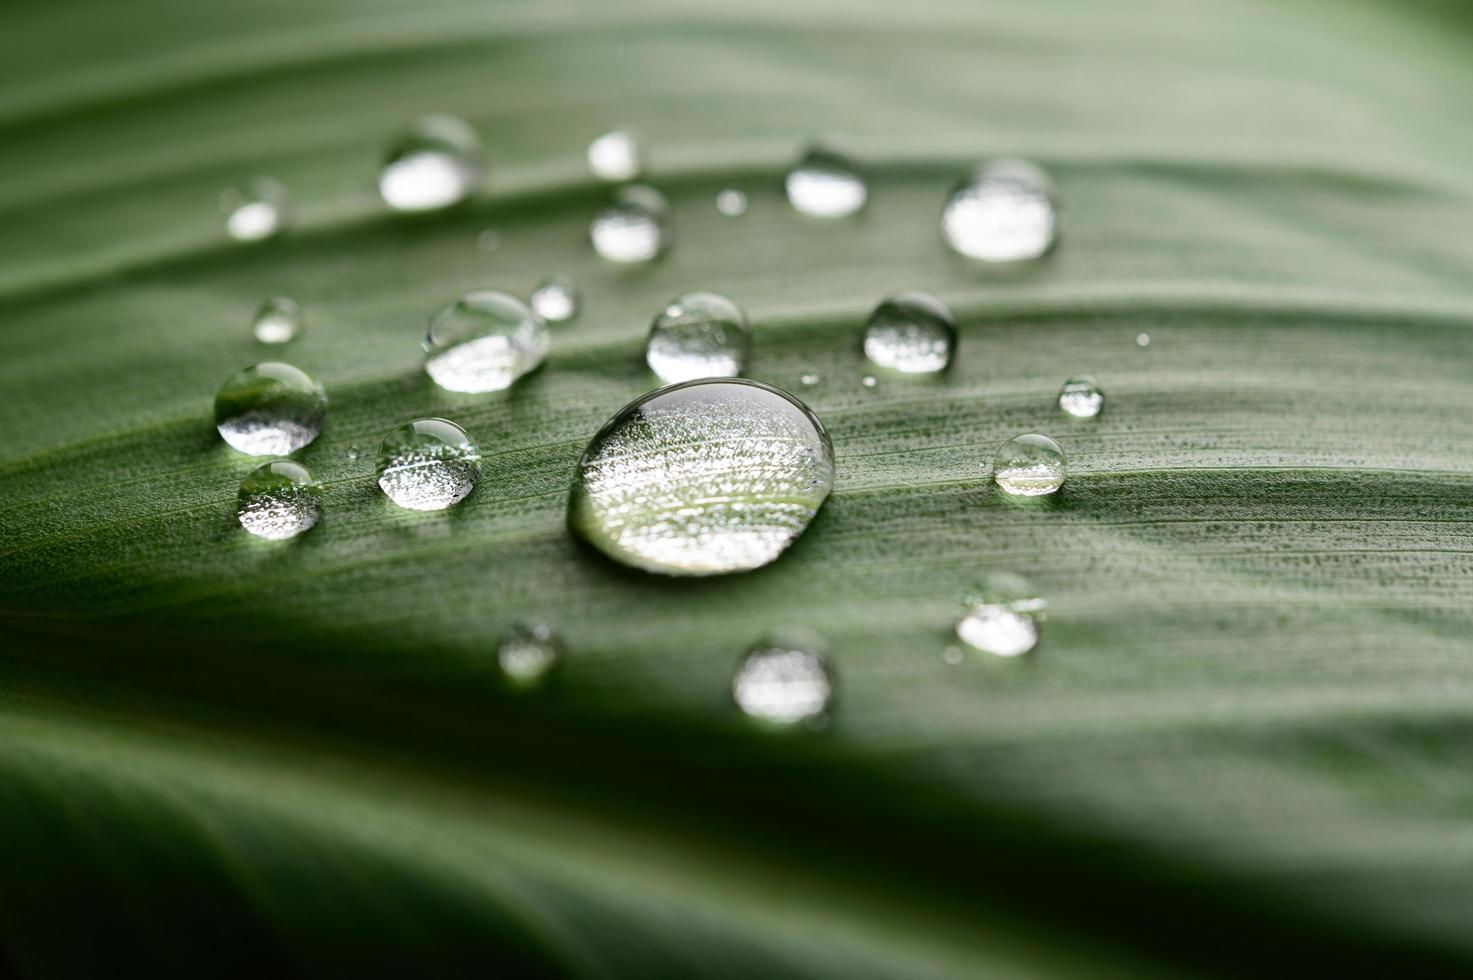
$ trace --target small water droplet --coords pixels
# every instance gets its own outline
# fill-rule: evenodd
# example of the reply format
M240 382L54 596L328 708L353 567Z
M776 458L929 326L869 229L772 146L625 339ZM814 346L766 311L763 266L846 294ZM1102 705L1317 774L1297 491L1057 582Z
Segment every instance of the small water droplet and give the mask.
M776 388L745 380L707 379L665 388L640 397L616 414L592 440L579 463L569 502L569 527L591 545L622 564L671 575L710 575L752 570L773 561L805 531L833 488L834 452L821 424L799 400Z
M501 639L497 653L499 667L505 677L513 684L520 687L532 687L544 680L562 660L562 644L549 625L541 621L526 621L515 624Z
M356 460L360 458L362 454L361 449L358 444L354 443L347 448L346 455L349 460Z
M746 316L739 306L727 297L714 293L697 291L683 294L670 301L652 322L646 345L646 362L665 385L702 378L734 377L740 374L745 364L750 344L750 335Z
M821 377L817 373L811 372L805 372L799 378L800 384L811 387L820 383Z
M544 322L517 298L505 292L482 290L469 293L440 310L431 320L423 346L426 355L425 370L440 387L454 392L479 393L503 390L542 364L550 348L550 335Z
M1065 454L1056 442L1047 436L1035 433L1017 436L1009 440L999 449L994 462L994 478L997 485L1010 495L1039 496L1051 494L1059 490L1065 481L1066 467Z
M387 433L380 448L377 463L378 485L395 504L406 509L425 511L443 510L461 501L474 489L481 473L479 451L462 427L451 421L439 418L420 418L405 423Z
M310 376L294 366L279 362L264 362L244 369L231 376L219 389L214 404L216 426L223 439L236 450L252 455L287 455L311 443L320 433L327 410L327 397L323 387Z
M1136 339L1136 344L1141 347L1145 347L1149 345L1151 341L1150 333L1142 332L1137 334Z
M378 180L378 192L387 205L398 211L415 212L446 208L464 201L478 190L485 177L485 161L479 140L473 128L462 119L446 115L431 115L419 119L387 149Z
M668 248L671 240L669 205L662 194L650 187L642 185L631 185L617 190L612 199L595 217L590 227L590 237L595 251L606 260L621 263L638 263L651 261Z
M731 217L742 216L748 209L749 204L747 195L741 190L734 188L726 188L718 192L716 199L716 207L721 214Z
M949 366L956 343L957 328L950 309L934 295L920 291L904 291L886 298L875 308L868 322L863 345L867 358L877 366L906 374L934 374Z
M258 177L240 187L229 189L221 195L221 206L227 213L227 232L238 241L259 241L281 234L290 227L292 216L290 197L284 185L270 177Z
M240 525L253 535L270 540L286 540L307 531L317 523L321 514L320 490L305 467L290 460L278 460L261 465L251 472L240 485L237 514Z
M878 383L878 379L873 375L864 375L861 379L861 384L866 388L875 388Z
M485 229L478 233L476 241L477 246L480 250L488 252L495 251L501 245L501 237L499 233L493 229Z
M943 651L942 657L945 663L952 666L960 665L963 661L964 657L963 651L959 648L954 646L948 646Z
M267 300L256 312L252 326L254 335L259 342L271 344L285 344L296 338L305 326L299 304L290 298L277 296Z
M1014 657L1028 652L1036 646L1047 604L1027 580L1011 574L995 573L987 576L980 588L967 599L965 613L955 626L958 637L974 649L1002 657Z
M734 701L743 713L761 721L783 725L817 721L829 707L834 692L834 679L816 638L801 634L773 637L754 646L743 657L733 678L732 691Z
M1005 262L1035 259L1045 254L1055 243L1058 227L1057 196L1051 180L1041 169L1025 161L1004 159L987 163L979 167L953 190L943 209L940 225L943 238L952 249L964 256L987 262Z
M575 284L568 276L556 275L543 280L534 290L530 298L530 304L533 311L546 322L565 322L575 317L579 311L580 297Z
M1065 413L1076 418L1092 418L1100 415L1104 402L1104 392L1090 375L1082 375L1067 380L1062 388L1058 397L1058 404Z
M587 151L588 167L595 177L608 182L622 182L632 180L639 176L642 169L641 148L633 135L624 131L612 131L598 137L589 144Z
M834 147L820 144L808 149L794 168L785 177L785 189L790 204L801 213L821 218L838 218L854 214L865 206L868 196L867 181L857 163L846 153Z

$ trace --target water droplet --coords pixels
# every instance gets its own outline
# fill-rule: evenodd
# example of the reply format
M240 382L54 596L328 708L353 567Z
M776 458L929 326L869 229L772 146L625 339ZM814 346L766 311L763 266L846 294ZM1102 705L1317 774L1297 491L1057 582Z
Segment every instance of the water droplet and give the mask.
M240 485L237 516L242 527L253 535L270 540L286 540L313 528L321 516L320 490L306 468L290 460L276 460L262 465L251 472Z
M268 177L257 177L241 187L229 189L221 195L221 205L227 213L227 232L238 241L258 241L278 235L289 228L292 218L292 212L289 194L280 182Z
M864 338L864 351L868 359L877 366L906 374L930 374L942 371L950 364L956 343L957 328L949 308L933 295L920 291L906 291L889 296L877 306L870 317Z
M488 252L497 250L501 243L501 237L499 233L493 229L485 229L478 233L476 241L477 246L480 250Z
M861 379L861 384L866 388L875 388L878 383L878 379L872 375L864 375Z
M744 367L750 344L749 328L745 314L735 302L719 294L697 291L683 294L670 301L652 322L646 345L646 361L652 371L666 384L705 378L738 376Z
M264 362L244 369L231 376L219 389L214 404L216 426L223 439L236 450L252 455L287 455L311 443L320 433L327 410L327 397L322 386L306 373L291 365L279 362Z
M438 418L420 418L405 423L386 434L380 449L377 462L378 485L395 504L406 509L425 511L443 510L463 500L474 488L480 476L480 457L478 449L459 424Z
M1041 169L1025 161L1004 159L982 165L953 190L944 207L940 221L942 237L950 247L964 256L987 262L1005 262L1035 259L1045 254L1055 243L1057 232L1057 196L1051 180Z
M734 676L732 686L733 697L740 710L750 717L772 723L787 725L816 720L827 710L833 695L834 680L817 640L804 634L773 637L756 645L745 654Z
M550 335L543 321L518 299L505 292L482 290L469 293L439 311L431 320L423 346L426 355L425 370L440 387L455 392L478 393L503 390L543 363L550 347Z
M358 444L354 443L347 448L346 455L349 460L356 460L360 458L362 454L362 452Z
M806 529L832 489L835 467L831 444L821 424L800 401L779 389L746 380L706 379L662 389L638 398L615 415L595 436L581 458L569 501L569 527L601 552L624 564L671 575L709 575L751 570L773 561Z
M819 145L809 149L794 168L786 175L785 188L789 203L800 212L814 217L833 218L849 216L859 211L866 204L868 195L867 181L855 161L847 154L831 146Z
M528 621L515 624L503 637L498 648L498 664L504 676L515 685L523 687L535 686L547 677L562 659L562 646L554 631L543 621Z
M1104 392L1091 376L1083 375L1067 380L1059 393L1058 401L1060 408L1067 414L1077 418L1092 418L1100 415L1104 402Z
M485 161L479 140L472 126L459 118L443 115L430 115L418 120L387 149L378 180L379 195L390 207L398 211L415 212L441 209L460 203L477 191L485 177Z
M959 648L954 646L948 646L943 651L942 657L945 663L952 666L960 665L963 661L964 657L963 651Z
M262 304L256 313L253 322L253 333L259 342L271 344L284 344L296 338L303 329L304 324L300 306L293 300L286 297L273 297Z
M716 200L716 207L721 214L731 217L735 217L745 214L749 206L748 197L743 191L735 188L726 188L717 193Z
M1149 345L1151 341L1150 333L1142 332L1137 334L1136 339L1136 344L1141 347L1145 347Z
M642 185L631 185L617 190L612 199L595 217L590 227L590 237L595 251L605 259L620 263L637 263L651 261L669 247L671 236L669 206L664 196L652 188Z
M530 303L532 310L546 322L565 322L576 316L579 310L580 298L576 285L570 277L558 275L547 278L540 283L531 294Z
M964 614L955 627L958 637L974 649L1003 657L1014 657L1028 652L1036 646L1047 603L1026 580L1016 575L995 573L988 576L976 593L968 597Z
M1065 454L1056 442L1047 436L1035 433L1017 436L1004 443L997 453L994 464L994 479L998 486L1011 495L1036 496L1051 494L1059 490L1065 481L1066 463Z
M632 134L624 131L613 131L602 135L592 141L587 150L588 167L595 177L605 181L618 182L630 181L638 177L642 169L641 151L638 143Z
M800 384L811 387L820 383L821 377L817 373L811 372L805 372L799 378Z

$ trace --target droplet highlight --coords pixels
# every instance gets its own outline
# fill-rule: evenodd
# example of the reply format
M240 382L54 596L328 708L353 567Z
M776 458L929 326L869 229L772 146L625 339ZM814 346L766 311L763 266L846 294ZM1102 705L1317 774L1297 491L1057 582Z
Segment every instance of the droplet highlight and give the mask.
M293 218L290 197L284 185L270 177L258 177L240 187L228 189L221 196L221 205L227 214L226 225L229 235L239 241L259 241L277 236L289 228Z
M545 279L535 288L530 297L530 304L533 311L547 323L564 322L573 319L578 313L580 305L580 295L573 280L566 276L557 275Z
M1059 407L1065 413L1076 418L1094 418L1101 413L1104 403L1104 393L1093 377L1086 375L1082 375L1067 380L1061 389L1058 398Z
M533 687L543 682L562 661L562 644L549 625L541 620L516 623L501 639L497 652L498 667L507 680L517 687Z
M287 343L297 338L304 328L304 320L300 306L291 298L278 296L268 299L258 309L252 321L253 334L259 342L274 345Z
M820 422L799 400L780 390L751 380L707 379L661 389L639 398L617 413L594 437L580 460L569 500L569 526L574 533L617 562L654 572L685 577L751 571L778 558L807 528L832 490L835 466L831 444Z
M955 627L957 636L970 647L982 652L1002 657L1016 657L1031 651L1037 644L1047 604L1027 580L1012 574L994 573L986 578L980 588L967 598L965 612Z
M650 187L642 185L631 185L617 190L609 204L599 211L590 226L590 238L595 251L602 257L610 261L623 264L641 263L653 260L669 247L672 236L668 203L662 194Z
M823 218L840 218L855 214L866 205L868 197L868 183L860 167L848 154L832 146L818 145L806 151L796 166L785 177L786 195L792 207L803 214Z
M389 207L401 212L422 212L447 208L466 200L480 188L485 176L485 160L479 139L471 126L459 118L443 115L432 115L419 119L387 149L378 179L379 195Z
M460 426L449 420L437 418L422 418L407 422L389 432L382 441L377 460L377 482L385 494L398 506L417 511L443 510L461 501L475 488L481 474L479 450Z
M1066 460L1064 452L1054 440L1045 435L1033 433L1018 436L1009 440L999 449L994 462L994 479L998 486L1009 494L1024 496L1041 496L1056 493L1065 482Z
M244 369L231 376L219 389L214 402L215 422L221 437L236 450L252 455L288 455L311 443L320 433L327 410L327 397L322 385L300 369L282 362L265 362Z
M726 188L717 193L715 201L717 210L722 214L729 217L736 217L745 214L749 206L748 196L742 191L735 188Z
M750 346L750 333L746 315L735 302L719 294L697 291L683 294L670 301L653 320L646 342L646 363L665 385L703 378L738 376L745 365Z
M1147 347L1151 342L1150 334L1145 332L1137 333L1136 340L1137 347Z
M269 540L286 540L301 534L315 526L321 515L320 489L306 468L290 460L278 460L261 465L251 472L240 485L237 512L238 521L244 529L253 535Z
M749 717L765 722L786 726L818 720L828 709L834 693L834 679L826 660L814 642L800 637L777 637L758 644L746 652L735 673L732 684L732 696L739 709Z
M642 169L642 155L638 142L632 134L624 131L611 131L600 136L589 143L586 155L589 169L598 179L610 182L621 182L633 180L638 177Z
M426 371L435 383L446 390L465 393L481 393L503 390L542 364L550 348L551 339L545 323L515 296L499 291L483 290L468 293L439 311L431 320L423 345Z
M957 339L957 326L949 308L935 296L921 291L904 291L886 298L873 311L867 325L863 343L865 355L876 366L903 374L917 375L938 373L950 366Z
M1051 180L1039 167L1022 160L999 160L982 165L954 189L944 205L940 223L942 237L950 248L964 256L986 262L1012 262L1040 258L1054 246L1058 229L1057 195Z

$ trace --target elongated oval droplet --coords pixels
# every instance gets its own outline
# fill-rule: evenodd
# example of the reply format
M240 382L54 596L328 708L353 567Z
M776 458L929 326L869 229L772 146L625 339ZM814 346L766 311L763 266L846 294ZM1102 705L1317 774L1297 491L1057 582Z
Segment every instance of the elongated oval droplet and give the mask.
M552 323L569 321L578 315L580 303L580 296L575 283L568 276L556 275L544 280L535 288L530 297L530 304L533 311L546 322Z
M300 306L291 298L279 296L266 300L257 311L252 323L253 334L259 342L270 344L285 344L299 336L303 329L304 321Z
M255 536L270 540L285 540L301 534L315 526L321 515L320 489L306 468L290 460L278 460L261 465L251 472L241 484L238 499L237 517L243 528Z
M774 636L752 647L742 659L733 678L732 691L734 701L747 716L763 721L780 725L792 725L819 719L829 707L835 686L832 673L818 643L801 635Z
M480 452L461 426L446 419L422 418L407 422L389 432L382 442L377 461L377 477L380 488L397 505L407 509L423 511L443 510L461 501L473 490L480 477Z
M749 327L745 314L735 302L719 294L698 291L683 294L670 301L653 320L646 344L646 361L652 371L667 385L702 378L739 376L745 365L750 345Z
M1033 433L1018 436L1009 440L999 449L994 462L994 481L1008 494L1025 496L1040 496L1054 493L1064 484L1066 473L1066 457L1059 444L1046 435Z
M597 549L627 565L663 574L696 576L748 571L773 561L805 531L833 488L834 462L831 444L820 422L799 400L777 388L742 379L707 379L664 388L637 399L614 416L592 440L579 463L569 502L569 528Z
M967 598L965 612L955 627L958 637L974 649L1001 657L1014 657L1028 652L1036 646L1047 603L1027 580L1012 574L995 573L988 576L977 590Z
M587 150L587 160L590 171L601 180L612 182L630 181L638 177L642 169L642 156L638 142L632 134L624 131L612 131L602 135L592 141Z
M543 363L550 348L550 335L544 322L516 297L501 291L482 290L469 293L440 310L431 320L423 345L426 357L425 370L438 386L454 392L480 393L503 390Z
M605 259L622 264L650 262L668 248L672 237L668 203L662 194L649 186L631 185L617 190L611 200L595 217L590 227L590 238L595 251Z
M801 213L822 218L839 218L855 214L864 207L868 198L868 184L863 172L851 156L835 147L821 144L808 149L785 178L785 189L790 204Z
M985 262L1007 262L1035 259L1045 254L1055 243L1058 227L1057 195L1051 180L1041 169L1025 161L1005 159L983 164L953 190L944 207L941 218L941 233L946 243L959 254Z
M479 189L485 177L485 158L474 129L462 119L445 115L431 115L419 119L387 149L378 180L379 195L393 209L406 212L430 211L449 207L464 201Z
M1091 376L1082 375L1066 381L1059 394L1058 401L1060 408L1067 414L1076 418L1093 418L1099 415L1104 405L1104 392Z
M547 623L540 621L526 621L515 624L502 638L497 651L498 665L503 675L516 687L531 687L540 684L560 664L562 657L562 643Z
M222 385L215 398L214 410L217 429L224 440L235 449L251 455L288 455L311 443L320 433L327 410L327 398L323 387L310 376L292 365L280 362L264 362L237 372Z
M241 241L257 241L271 238L284 232L290 227L293 215L289 195L284 185L270 177L258 177L239 187L228 189L221 195L220 202L227 215L227 230L231 237Z
M956 344L957 328L950 309L934 295L920 291L906 291L889 296L875 308L869 320L864 339L864 351L868 359L879 367L905 374L934 374L949 367Z

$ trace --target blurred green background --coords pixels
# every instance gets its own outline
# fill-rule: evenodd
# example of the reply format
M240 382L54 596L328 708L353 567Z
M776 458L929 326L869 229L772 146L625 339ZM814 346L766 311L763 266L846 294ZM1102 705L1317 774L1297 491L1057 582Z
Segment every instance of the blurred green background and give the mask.
M1473 749L1473 456L1473 16L1463 4L1180 0L849 3L10 2L0 18L0 966L22 975L353 973L362 976L902 977L1465 972L1472 966ZM809 533L773 567L716 581L667 581L622 570L573 545L562 526L576 456L605 417L654 384L639 356L649 318L678 291L726 292L753 317L752 377L792 389L807 371L824 381L802 394L827 425L838 455L837 490ZM324 435L299 456L326 485L322 524L285 548L245 539L233 517L236 486L253 464L218 442L209 403L229 373L269 355L250 338L250 313L274 293L303 303L308 332L281 355L324 380L333 403ZM417 346L428 314L469 287L528 289L554 271L573 275L586 299L543 370L503 396L452 396L427 382ZM1059 250L1039 267L1005 274L956 262L935 234L941 200L970 163L998 153L1038 160L1059 182L1067 221ZM736 657L770 628L814 628L827 638L842 687L829 729L777 737L743 725L727 694ZM424 112L452 112L475 124L495 164L485 195L448 215L389 216L372 193L382 148ZM676 247L650 268L616 269L590 253L586 223L605 196L582 160L591 137L631 127L674 208ZM417 414L457 419L488 456L480 488L446 514L396 512L372 483L371 454L386 429ZM942 383L861 387L860 323L881 295L901 287L935 290L962 320L958 364ZM1043 645L1024 663L943 660L962 595L991 569L1027 574L1051 601ZM846 133L873 175L871 207L851 222L802 221L781 198L781 173L812 136ZM1051 432L1071 455L1071 479L1052 507L1010 507L986 482L996 445L1022 431ZM525 615L544 615L567 640L569 661L553 690L514 696L494 677L495 638ZM298 226L282 240L247 247L225 237L219 192L261 173L293 192ZM1086 371L1110 396L1100 420L1064 421L1052 401L1062 380ZM728 185L750 194L748 214L723 218L712 201Z

